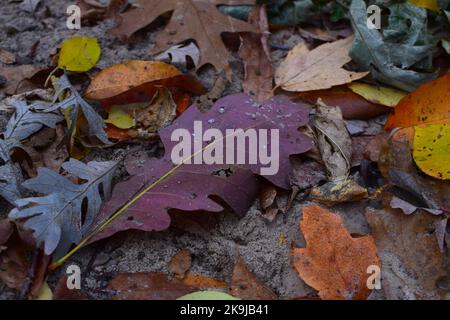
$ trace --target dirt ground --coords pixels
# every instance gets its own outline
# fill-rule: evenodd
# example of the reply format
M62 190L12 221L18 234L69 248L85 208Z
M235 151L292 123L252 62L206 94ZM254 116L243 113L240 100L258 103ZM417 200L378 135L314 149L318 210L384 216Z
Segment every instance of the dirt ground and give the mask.
M269 223L263 218L258 200L243 218L239 218L231 213L220 213L216 225L201 232L182 230L174 227L164 232L147 233L141 232L126 232L86 247L73 256L67 264L77 263L82 269L82 288L92 298L108 298L109 294L104 289L111 277L120 272L167 271L167 265L173 255L182 249L188 248L193 252L192 272L225 280L231 279L233 266L237 254L241 255L253 273L283 298L300 297L312 294L314 290L307 286L299 277L291 265L289 254L292 246L303 247L305 242L299 230L299 223L301 216L301 209L306 203L299 200L299 196L290 210L283 214L279 214L273 222ZM75 34L97 37L102 49L102 55L97 67L102 68L126 59L150 59L148 52L152 45L152 33L145 30L138 35L132 43L123 43L109 35L107 31L115 23L109 19L92 26L83 26L78 32L66 29L66 7L73 1L43 0L37 11L33 15L19 9L20 1L2 0L0 12L0 46L18 55L20 63L31 63L37 65L50 65L50 56L63 40ZM350 233L364 234L368 232L368 226L363 214L366 203L340 205L331 210L341 212ZM148 152L152 145L139 145L117 146L111 149L95 151L89 156L89 160L121 159L130 152L135 152L143 149ZM207 68L201 71L198 77L209 88L217 75L213 70ZM50 286L54 288L57 281L65 272L64 266L51 274L48 281ZM16 293L0 286L0 299L9 299L14 297ZM239 81L235 81L227 86L225 94L241 91ZM0 217L4 218L10 209L6 203L0 200ZM237 77L242 77L242 66L237 59L233 64ZM0 130L4 129L7 118L7 114L0 114ZM31 58L27 56L36 41L39 41L35 55ZM374 292L370 298L376 299L382 298L382 292ZM288 39L282 44L288 46L294 44L294 39ZM123 170L119 171L116 181L124 177ZM279 51L275 55L283 55Z

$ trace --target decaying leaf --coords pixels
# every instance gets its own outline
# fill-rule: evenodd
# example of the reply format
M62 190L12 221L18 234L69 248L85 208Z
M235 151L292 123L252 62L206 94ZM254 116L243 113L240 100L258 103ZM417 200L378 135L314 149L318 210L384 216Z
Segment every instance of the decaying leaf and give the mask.
M6 67L0 66L0 75L4 77L7 81L6 85L4 89L5 93L11 95L13 95L20 92L17 91L23 91L21 88L22 83L29 79L33 78L41 69L41 68L31 65L17 65L19 66Z
M348 83L362 78L366 76L369 72L352 72L344 69L343 65L351 61L351 59L348 54L353 39L352 35L351 37L322 45L310 51L304 42L300 43L289 52L288 55L276 71L275 77L275 81L277 85L285 90L290 91L300 92L331 88L331 87Z
M86 181L82 184L76 184L53 171L46 168L39 168L37 177L23 182L23 187L46 196L19 199L15 202L17 207L8 214L11 219L28 219L23 226L34 231L34 236L39 244L44 243L45 252L48 256L56 250L55 256L65 253L72 243L78 243L91 226L103 200L107 200L110 194L112 177L117 166L117 162L89 162L87 165L74 159L62 164L63 169L73 176Z
M62 44L59 56L58 67L69 71L84 72L89 70L96 65L100 57L101 50L96 38L91 38L85 37L75 36L65 40Z
M436 225L441 219L428 213L421 211L409 216L403 214L400 210L392 209L376 210L372 208L367 208L366 217L371 228L371 232L376 242L382 265L381 271L382 287L387 299L405 299L409 300L424 299L438 299L443 297L444 292L437 289L436 282L440 277L446 274L443 257L438 243Z
M381 266L374 240L370 235L353 238L346 229L340 216L314 205L311 205L303 208L303 217L300 226L307 244L307 248L295 248L292 252L294 266L303 280L319 292L319 296L323 299L366 299L371 292L367 286L368 275L367 270L369 266Z
M412 91L424 83L433 80L438 74L427 72L414 67L424 61L427 66L421 69L432 69L429 65L431 61L432 45L422 43L427 40L421 38L426 31L427 14L425 9L417 7L409 3L392 4L389 8L390 13L388 26L384 29L382 33L374 28L369 28L367 22L367 7L365 1L353 0L350 9L350 17L355 34L355 38L350 53L351 58L361 66L370 71L372 77L384 83L405 91ZM398 30L402 27L409 30ZM398 25L402 19L404 23Z
M332 180L335 179L347 176L351 166L352 142L345 125L340 109L336 107L329 107L319 100L316 106L316 113L314 121L314 128L316 129L317 143L323 161Z
M367 189L361 186L353 180L349 179L344 179L340 180L338 179L326 183L323 185L312 188L310 193L310 197L313 201L330 206L345 202L351 202L360 201L368 197L368 193Z
M241 34L242 43L239 51L239 55L243 61L245 70L245 77L242 84L244 92L248 94L257 101L261 102L273 97L272 87L273 77L273 72L268 45L269 28L267 16L264 6L258 6L250 13L249 22L260 30L260 34L248 33Z
M167 12L173 11L170 21L163 31L159 32L155 38L155 46L152 50L152 54L163 51L169 47L189 39L194 39L198 45L201 53L201 57L198 66L200 67L206 63L210 63L218 69L226 71L227 78L231 80L231 69L228 63L231 57L221 39L221 34L225 32L256 32L256 29L251 25L244 22L225 15L218 11L214 4L209 1L203 0L194 0L190 1L176 0L159 1L159 0L141 0L136 3L136 7L122 14L122 22L118 27L112 30L113 35L128 38L137 31L149 25L159 16ZM221 1L215 1L217 4L229 2L225 0ZM241 3L251 2L253 5L255 1L250 1L242 0Z
M439 7L438 0L407 0L410 2L416 5L416 6L423 7L423 8L438 12L440 10Z
M427 174L436 178L444 180L450 179L450 124L436 125L429 125L417 126L414 128L415 132L413 146L413 157L415 162L420 169Z
M189 138L197 142L199 148L205 148L209 143L200 141L202 134L194 132L194 121L201 121L204 129L213 128L217 130L259 128L269 129L274 128L279 129L279 172L273 175L266 175L265 178L281 188L290 189L289 175L292 170L288 155L302 153L311 148L311 140L298 131L299 126L305 125L308 120L308 106L295 104L285 97L278 96L259 105L244 93L225 97L217 101L208 113L202 113L194 106L190 107L171 125L159 131L160 136L165 148L165 156L161 159L149 159L145 163L139 162L126 169L131 173L131 178L116 185L112 199L104 205L100 216L104 221L146 188L175 167L171 157L173 148L179 143L171 139L172 132L178 128L187 130ZM134 229L149 231L166 229L171 222L167 210L172 208L184 211L195 211L220 212L225 208L213 199L220 198L238 214L246 213L256 194L257 181L253 173L260 174L261 164L240 165L238 168L232 165L211 164L207 165L185 163L159 183L153 186L132 204L99 235L95 239L105 238L119 231ZM217 138L223 143L209 145L225 154L227 146ZM272 144L268 141L266 150L271 150ZM187 158L192 154L190 151L182 156Z
M236 260L231 283L230 294L235 297L240 298L244 300L273 300L277 299L277 295L270 289L266 286L252 273L248 269L243 259L239 255Z
M360 95L366 99L374 103L390 107L394 107L405 97L407 93L396 89L380 86L376 86L363 83L359 82L353 82L347 86L354 92Z
M169 279L164 273L151 272L153 273L125 273L116 275L111 281L108 286L109 289L114 291L113 300L173 300L192 292L197 288L186 285L178 279Z
M448 103L450 100L450 73L430 82L425 84L401 100L389 117L385 127L386 130L391 130L397 127L408 127L423 124L450 124L450 107Z

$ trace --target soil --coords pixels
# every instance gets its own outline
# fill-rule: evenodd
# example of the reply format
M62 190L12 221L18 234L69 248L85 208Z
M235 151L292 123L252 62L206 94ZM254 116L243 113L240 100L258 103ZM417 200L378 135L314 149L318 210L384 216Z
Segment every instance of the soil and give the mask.
M302 206L309 204L297 197L292 208L283 214L279 214L273 222L269 222L263 218L258 199L245 216L240 218L231 213L218 213L215 225L201 232L171 227L168 231L151 233L139 232L130 232L122 233L83 248L67 262L66 266L74 263L80 266L82 271L82 289L92 298L110 298L108 291L104 290L108 282L115 274L123 272L167 271L168 264L173 255L186 247L193 253L192 272L228 281L231 277L234 263L237 254L241 255L251 271L282 298L303 297L315 293L299 277L291 265L289 254L292 246L305 247L305 242L299 230ZM49 65L51 57L60 43L65 39L76 34L98 38L102 51L101 59L97 66L101 69L127 59L150 59L148 52L152 47L153 33L147 30L139 33L131 43L123 43L109 35L108 31L115 23L111 20L103 20L92 26L83 25L80 31L69 30L66 26L66 7L74 1L43 0L35 13L27 13L20 9L20 1L3 0L0 12L0 43L2 48L15 53L20 64ZM363 214L366 203L360 202L356 204L346 204L333 208L332 211L340 212L350 233L363 234L368 233L368 227ZM156 150L154 146L147 144L142 145L137 144L94 151L89 155L88 160L98 160L121 159L127 154L144 150L151 153ZM242 65L237 59L232 63L236 79L224 91L224 95L241 91L239 78L242 78ZM218 75L212 68L204 68L196 75L206 86L211 87ZM65 265L49 275L48 282L53 289L58 279L65 274ZM0 287L0 299L13 299L17 294L9 289ZM11 208L0 198L0 218L4 218ZM0 115L0 131L3 131L8 115L4 113ZM278 35L288 47L290 42L291 35ZM116 181L127 177L123 170L119 170ZM371 299L382 298L382 292L373 292ZM274 52L274 58L279 59L284 53L279 50ZM37 41L39 41L34 55L29 55Z

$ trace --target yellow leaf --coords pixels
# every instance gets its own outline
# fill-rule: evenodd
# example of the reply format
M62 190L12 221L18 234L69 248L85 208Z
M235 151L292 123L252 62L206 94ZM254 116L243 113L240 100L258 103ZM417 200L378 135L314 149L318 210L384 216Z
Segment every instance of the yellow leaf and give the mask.
M85 37L75 36L68 39L63 42L59 56L58 67L65 69L69 71L73 71L84 72L90 70L98 62L100 55L101 51L100 47L96 38L91 38Z
M431 125L415 126L415 134L413 144L413 156L416 164L423 172L429 175L442 180L450 179L450 125L446 124L435 124Z
M439 12L440 10L438 2L438 0L407 0L411 3L419 7L420 7L434 11Z
M361 96L367 100L374 103L382 105L391 107L395 107L400 101L403 98L407 95L407 93L399 90L386 87L376 86L370 85L363 83L356 82L348 85L349 88L355 93Z
M121 106L112 106L109 115L108 119L104 122L112 124L117 127L121 129L127 129L132 128L135 124L135 122L133 118L129 113L125 112Z
M52 300L53 298L53 294L50 288L47 283L48 282L44 282L38 292L35 298L33 299L38 300Z

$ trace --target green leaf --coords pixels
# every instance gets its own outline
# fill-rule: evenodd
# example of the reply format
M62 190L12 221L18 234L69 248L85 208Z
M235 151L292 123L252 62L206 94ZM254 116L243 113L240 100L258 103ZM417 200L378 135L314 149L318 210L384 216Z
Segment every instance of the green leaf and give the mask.
M240 299L227 294L222 292L214 291L198 291L200 292L196 292L188 294L177 299L178 300L240 300Z
M58 67L66 70L71 71L84 72L89 70L96 65L99 59L101 51L100 47L96 38L91 38L85 37L75 36L68 39L63 42L59 56Z

